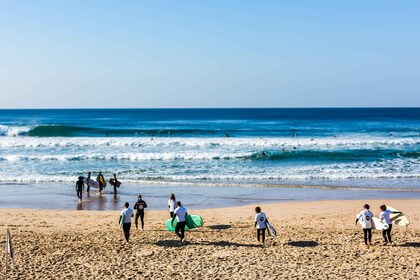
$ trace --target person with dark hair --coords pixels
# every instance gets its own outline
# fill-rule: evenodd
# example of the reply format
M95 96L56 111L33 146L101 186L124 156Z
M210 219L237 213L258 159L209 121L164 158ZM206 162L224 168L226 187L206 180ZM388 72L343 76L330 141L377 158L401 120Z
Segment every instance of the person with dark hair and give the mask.
M170 214L170 218L173 218L174 216L174 210L175 212L177 202L174 194L172 193L169 198L168 203L169 212Z
M267 226L266 224L267 220L266 216L264 212L261 212L261 208L260 207L256 207L255 210L256 213L254 226L257 230L257 239L259 243L260 241L260 235L262 238L262 243L264 246L265 242L265 233Z
M137 231L138 229L138 220L140 216L141 223L141 227L143 231L144 229L144 209L147 208L147 205L145 201L143 200L141 195L139 195L137 200L134 206L134 209L138 211L136 211L135 220L135 224Z
M360 220L361 222L364 235L364 241L367 246L369 240L369 245L372 245L371 241L372 237L372 228L374 227L373 222L373 217L374 217L373 213L369 210L370 206L367 204L364 205L364 210L361 211L357 217L355 223L357 224Z
M88 174L87 179L86 183L87 181L87 191L89 194L90 188L89 181L91 178L91 173L89 170Z
M388 229L382 231L382 233L384 240L384 245L387 245L388 241L390 243L392 243L391 235L392 227L392 222L390 216L390 214L399 214L403 212L395 211L387 210L387 209L386 205L381 205L380 208L382 212L380 214L380 219L388 224Z
M116 175L117 174L113 174L113 179L110 180L111 185L113 185L114 190L114 194L117 194L117 187L119 187L118 182Z
M103 176L101 171L99 171L99 173L97 177L97 179L96 179L99 184L99 193L102 193L102 191L105 186L105 181L104 176Z
M131 223L131 219L134 215L133 216L133 211L130 207L129 209L129 203L127 202L125 202L124 206L126 207L122 210L119 221L120 226L122 226L126 241L129 242L130 233Z
M79 198L79 202L83 201L82 200L82 192L84 187L84 183L83 179L84 179L81 175L78 179L78 181L76 183L76 187L77 197Z
M185 241L185 237L184 233L186 224L186 216L188 215L187 210L185 207L184 208L179 200L178 202L176 202L177 207L174 212L172 217L171 226L173 226L173 221L174 223L175 218L177 218L177 223L175 227L175 233L181 240L181 246Z

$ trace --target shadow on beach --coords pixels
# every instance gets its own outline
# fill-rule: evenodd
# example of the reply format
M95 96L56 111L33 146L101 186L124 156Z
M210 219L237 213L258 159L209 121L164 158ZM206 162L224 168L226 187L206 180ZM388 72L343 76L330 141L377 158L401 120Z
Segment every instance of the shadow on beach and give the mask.
M215 246L226 247L230 246L237 247L261 247L261 245L253 244L246 244L231 242L224 241L208 242L200 242L186 241L185 245L180 245L180 241L178 240L163 240L155 243L153 243L157 246L164 247L178 247L188 245Z
M208 228L216 230L224 230L232 228L232 226L230 225L211 225L213 226L208 226Z
M287 243L289 244L287 245L298 247L315 247L319 245L319 243L315 241L292 241Z
M406 247L415 247L419 248L420 246L420 242L407 242L399 246Z

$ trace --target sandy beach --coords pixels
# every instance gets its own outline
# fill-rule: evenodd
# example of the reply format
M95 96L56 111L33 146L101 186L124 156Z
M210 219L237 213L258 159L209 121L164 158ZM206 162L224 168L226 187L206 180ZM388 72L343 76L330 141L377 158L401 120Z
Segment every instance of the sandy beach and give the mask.
M170 279L178 278L189 279L334 279L419 279L420 275L420 200L381 200L359 201L338 201L301 202L260 205L270 221L278 230L279 236L275 239L268 237L266 246L262 247L257 243L253 226L254 205L232 208L224 208L189 211L204 218L205 226L187 233L187 243L180 247L178 238L172 233L165 230L163 223L168 217L168 213L161 211L147 211L145 232L136 231L133 224L130 244L126 243L118 226L119 211L69 211L14 209L0 209L0 241L4 246L6 226L11 230L15 252L15 264L9 275L10 279ZM360 225L354 225L355 214L361 211L364 203L369 203L374 214L379 215L379 205L385 203L404 212L412 224L407 228L393 226L394 245L383 246L381 232L373 231L373 246L368 248L364 245ZM2 253L1 270L4 274L4 253Z

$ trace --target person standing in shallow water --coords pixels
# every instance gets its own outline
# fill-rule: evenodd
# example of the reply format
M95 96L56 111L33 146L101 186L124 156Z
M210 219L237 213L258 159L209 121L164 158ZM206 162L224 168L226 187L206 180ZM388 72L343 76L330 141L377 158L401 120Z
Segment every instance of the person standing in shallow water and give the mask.
M369 209L370 208L368 204L364 204L364 210L361 211L357 216L355 224L357 224L359 220L362 222L362 227L364 235L364 239L365 245L368 245L368 241L369 241L369 245L372 245L371 241L372 237L373 219L374 215L373 214Z
M265 242L265 234L267 226L266 224L267 220L266 216L264 212L261 212L261 208L260 207L256 207L255 210L256 213L254 226L257 230L257 239L259 243L260 241L260 235L261 237L262 243L264 246Z
M144 213L145 215L144 209L147 208L147 205L145 201L143 200L141 194L140 196L139 194L138 199L134 206L134 210L138 210L136 211L135 220L135 224L137 231L138 229L138 220L140 216L141 223L141 227L143 231L144 229Z
M170 218L173 218L175 209L176 209L176 204L177 202L174 194L172 193L169 198L168 202L168 206L170 215Z
M186 223L186 216L188 215L187 210L185 207L184 208L179 200L176 204L177 206L173 214L171 225L173 228L173 223L176 217L177 219L177 223L175 227L175 234L180 238L181 246L185 241L185 235L184 235Z
M99 184L99 193L102 193L103 188L105 187L103 182L105 181L104 176L103 176L101 171L99 171L99 173L97 177L97 179L96 179Z
M130 207L129 209L129 203L127 202L125 202L125 207L122 211L120 216L119 223L122 226L125 238L128 243L129 241L131 225L131 219L134 215L133 216L133 211Z
M82 200L82 193L84 186L83 177L79 177L77 182L76 183L76 188L77 196L79 200L80 203Z
M91 173L89 170L87 178L87 192L89 193L90 192L90 188L89 181L91 178Z

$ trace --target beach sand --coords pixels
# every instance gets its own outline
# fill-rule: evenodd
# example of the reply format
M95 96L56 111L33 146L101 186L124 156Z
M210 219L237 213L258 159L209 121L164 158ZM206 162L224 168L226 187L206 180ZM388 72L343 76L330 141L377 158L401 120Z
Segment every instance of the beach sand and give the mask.
M347 201L330 201L283 203L260 205L270 221L277 229L279 236L275 239L268 237L266 247L261 247L256 241L253 223L255 205L241 207L190 211L204 218L205 226L186 233L187 243L181 247L174 233L166 231L163 224L169 215L163 211L147 211L145 232L136 232L133 222L131 241L128 245L124 240L122 232L118 226L119 211L65 211L18 209L0 209L0 241L4 249L6 225L11 230L15 254L15 262L13 270L9 274L10 279L257 279L387 279L420 279L420 200ZM369 248L364 245L362 231L359 224L354 226L355 215L361 211L364 203L369 203L374 214L379 215L378 206L385 203L404 212L412 224L407 228L393 226L394 245L383 246L381 232L374 230L373 245ZM4 274L4 253L2 253L1 270Z

